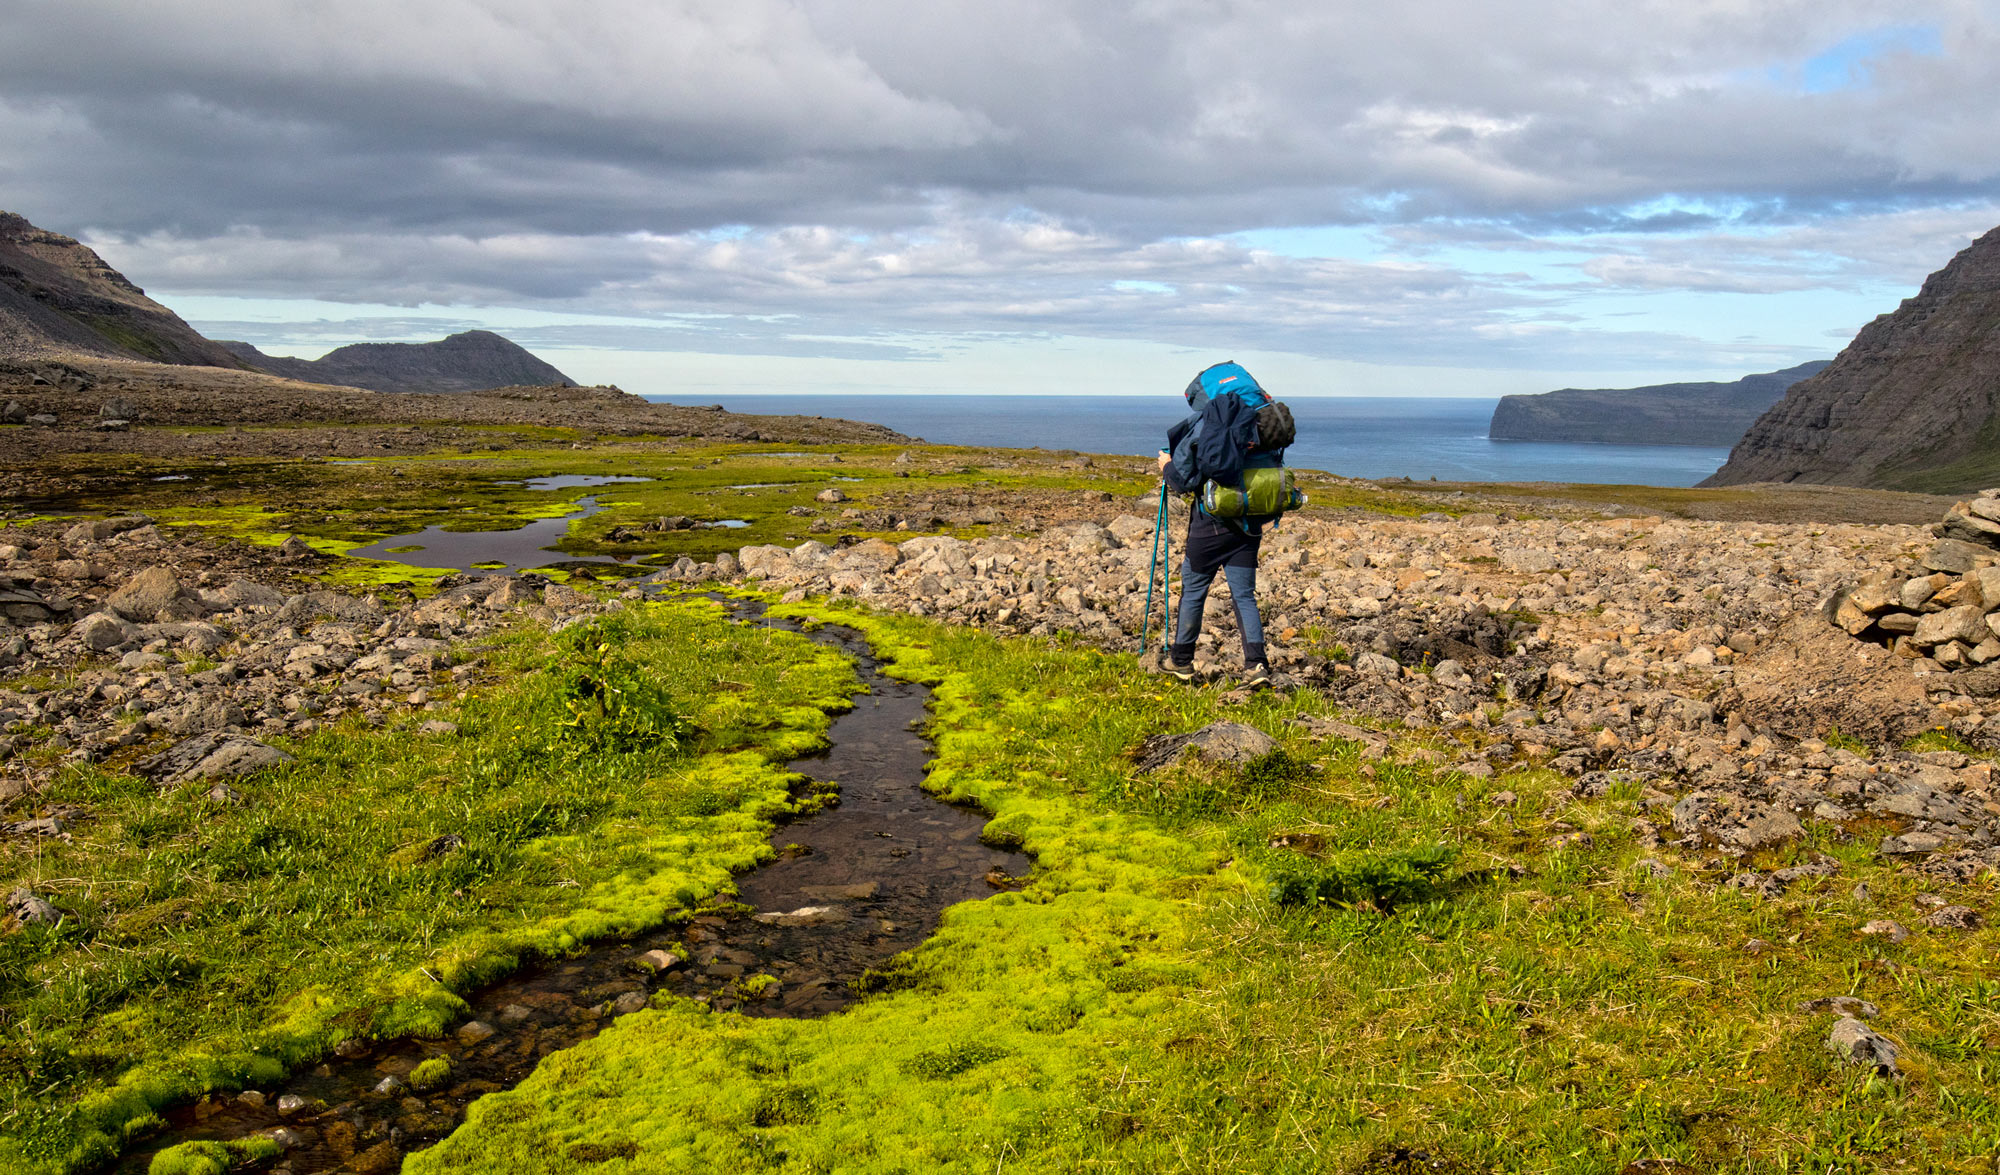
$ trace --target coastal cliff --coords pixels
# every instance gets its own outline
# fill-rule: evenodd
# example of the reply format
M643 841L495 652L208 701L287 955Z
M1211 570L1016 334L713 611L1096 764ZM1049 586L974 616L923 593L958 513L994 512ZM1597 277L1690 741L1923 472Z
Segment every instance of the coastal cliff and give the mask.
M2000 479L2000 229L1987 232L1927 279L1917 295L1866 326L1823 373L1793 386L1784 398L1752 426L1721 469L1702 484L1716 486L1758 482L1799 482L1947 492L1975 489Z
M1496 406L1488 431L1492 440L1707 446L1730 446L1794 384L1826 368L1828 361L1820 360L1773 372L1756 374L1731 382L1696 382L1663 384L1627 389L1563 389L1540 394L1504 396Z

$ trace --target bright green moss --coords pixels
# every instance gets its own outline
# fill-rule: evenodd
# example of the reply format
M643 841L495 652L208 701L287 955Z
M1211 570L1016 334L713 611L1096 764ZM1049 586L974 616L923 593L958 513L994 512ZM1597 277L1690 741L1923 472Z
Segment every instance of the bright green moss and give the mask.
M204 802L197 787L164 792L136 778L80 768L60 778L48 798L90 810L94 834L0 865L0 890L26 883L58 895L73 918L0 939L0 1170L50 1171L88 1168L113 1152L127 1125L199 1092L273 1083L350 1035L438 1035L466 1012L461 994L501 976L524 958L562 953L592 939L641 932L729 888L731 875L767 858L773 821L820 802L778 765L822 744L831 711L845 708L856 681L847 660L794 634L730 624L711 602L639 606L553 639L537 629L512 634L493 652L507 689L463 700L442 714L459 732L444 740L418 734L414 722L336 728L291 746L299 762L238 783L249 802L229 809ZM587 688L607 685L623 700L601 708ZM571 661L588 643L620 654ZM671 728L676 740L636 736Z
M283 1153L283 1147L263 1135L225 1142L197 1141L181 1143L158 1152L148 1166L148 1175L224 1175L238 1164L274 1158Z
M824 1021L786 1022L713 1015L685 1003L619 1022L587 1045L549 1058L522 1087L476 1102L463 1129L407 1164L413 1175L498 1172L533 1163L552 1143L621 1171L1391 1171L1391 1156L1423 1149L1444 1169L1603 1172L1646 1158L1719 1171L1887 1167L1982 1171L2000 1137L2000 1114L1983 1063L2000 999L1989 959L1995 934L1917 934L1893 953L1855 933L1862 920L1903 900L1916 884L1821 828L1793 856L1836 855L1843 871L1769 900L1714 886L1691 861L1657 874L1630 832L1646 811L1631 790L1582 802L1559 777L1532 770L1478 782L1401 757L1364 763L1356 743L1303 741L1288 719L1328 709L1310 690L1235 703L1137 674L1130 659L1044 642L1007 640L819 604L777 609L862 626L899 673L936 681L934 790L995 813L985 839L1034 852L1038 866L1027 888L949 910L934 939L869 978L870 999ZM1246 774L1187 767L1138 777L1125 753L1147 734L1185 730L1223 716L1278 733L1290 759ZM1823 1049L1830 1017L1800 1012L1800 998L1853 991L1884 1005L1879 1026L1905 1043L1910 1079L1894 1087L1842 1066ZM1311 901L1292 906L1273 890L1288 878L1309 882ZM1496 811L1482 797L1513 790L1516 807ZM1875 893L1867 909L1848 896L1857 879Z
M417 1092L430 1092L441 1088L448 1084L452 1077L452 1067L449 1057L438 1056L427 1059L416 1066L409 1075L409 1086Z

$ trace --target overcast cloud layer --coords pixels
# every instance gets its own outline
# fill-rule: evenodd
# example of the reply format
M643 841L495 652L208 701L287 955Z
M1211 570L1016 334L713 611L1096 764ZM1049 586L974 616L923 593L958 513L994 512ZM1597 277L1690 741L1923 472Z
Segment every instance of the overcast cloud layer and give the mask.
M86 239L155 292L440 307L535 307L620 316L619 326L570 326L570 345L796 356L926 358L967 339L1068 337L1262 350L1378 363L1566 369L1710 367L1829 354L1875 300L1905 292L2000 217L2000 5L1991 0L1541 4L1424 0L1392 6L1162 0L805 0L343 0L342 4L197 0L0 0L0 205ZM1700 295L1792 308L1721 334L1678 310ZM1281 231L1327 226L1338 247L1307 247ZM1804 296L1825 296L1835 321L1809 322Z

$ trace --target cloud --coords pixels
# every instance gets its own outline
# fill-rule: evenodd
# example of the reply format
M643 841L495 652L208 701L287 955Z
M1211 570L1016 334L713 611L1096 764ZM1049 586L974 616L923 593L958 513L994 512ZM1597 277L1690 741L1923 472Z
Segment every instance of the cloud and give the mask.
M1580 299L1664 291L1758 296L1915 283L2000 203L2000 13L1982 0L1706 0L1548 5L1527 0L1419 0L1395 6L1314 6L1271 0L580 0L362 0L316 5L266 0L19 0L0 7L0 203L90 240L143 284L179 291L426 306L533 306L661 319L659 340L702 334L713 347L853 347L920 358L965 337L1070 334L1194 345L1241 337L1295 352L1497 365L1625 345L1645 354L1706 345L1673 327L1627 333L1591 320ZM1217 239L1243 229L1364 225L1382 245L1374 256L1283 257ZM702 313L760 322L735 334L676 325ZM1524 259L1517 273L1469 263L1473 253Z

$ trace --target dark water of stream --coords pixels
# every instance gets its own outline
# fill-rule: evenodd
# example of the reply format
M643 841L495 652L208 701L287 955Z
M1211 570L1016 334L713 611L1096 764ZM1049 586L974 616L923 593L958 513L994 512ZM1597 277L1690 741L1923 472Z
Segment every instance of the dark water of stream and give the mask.
M945 907L1011 888L1032 863L1023 855L979 843L984 815L936 800L920 788L931 750L919 734L929 690L882 676L864 640L852 631L828 628L810 634L853 657L869 690L831 724L828 751L790 764L793 770L840 787L838 803L775 831L776 860L737 879L741 903L755 913L722 904L632 940L600 945L576 957L532 965L469 997L473 1013L451 1039L355 1045L277 1088L209 1098L168 1112L169 1131L123 1158L119 1172L143 1172L153 1153L175 1142L284 1131L290 1146L272 1172L391 1172L407 1153L443 1139L477 1096L516 1085L549 1053L575 1046L661 991L698 1000L719 1012L766 1017L812 1017L838 1011L858 998L853 982L933 934ZM419 1093L407 1084L412 1069L432 1057L448 1057L452 1074L441 1088ZM693 956L654 972L636 961L654 950ZM735 605L742 622L775 624L749 605ZM743 981L759 974L777 980L750 985Z

